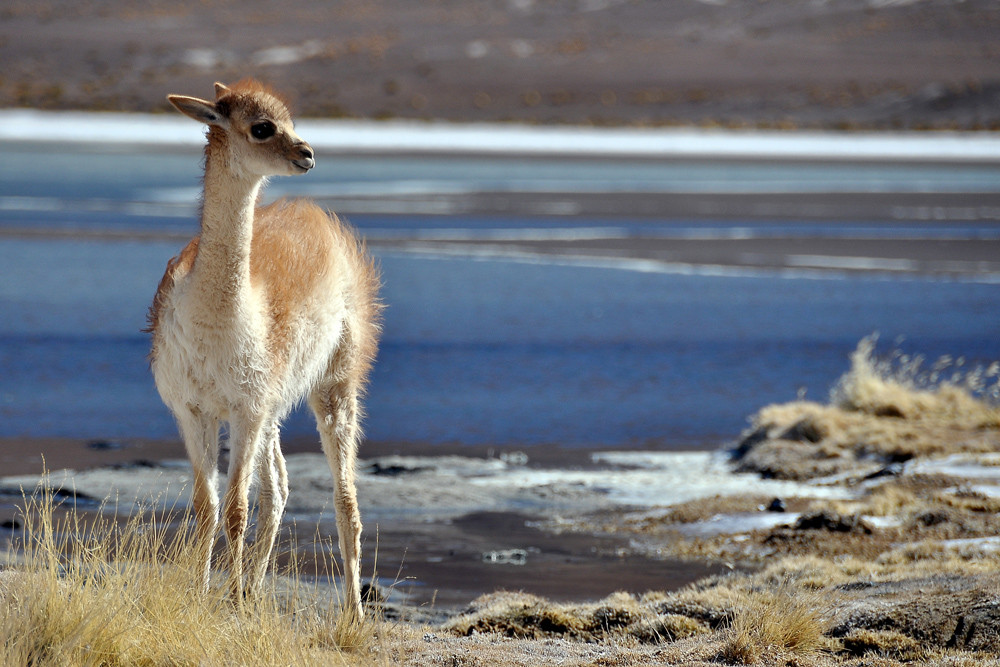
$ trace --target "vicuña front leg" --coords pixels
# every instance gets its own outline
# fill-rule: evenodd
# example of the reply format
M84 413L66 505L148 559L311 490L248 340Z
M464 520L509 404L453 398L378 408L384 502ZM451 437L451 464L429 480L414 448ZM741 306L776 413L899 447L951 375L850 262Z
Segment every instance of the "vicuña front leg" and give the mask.
M177 419L193 471L192 502L196 521L195 552L200 572L200 586L202 593L207 593L210 583L211 559L218 528L219 497L218 492L218 421L193 411L178 411Z
M271 561L271 555L287 500L289 489L284 457L280 451L279 432L276 424L272 424L265 432L263 442L263 449L258 459L258 473L260 488L258 498L258 516L251 564L247 585L249 593L255 597L259 594L267 568Z
M223 520L228 546L229 583L230 593L235 603L241 603L243 599L244 585L243 577L245 569L245 547L249 508L249 487L252 480L254 459L261 437L261 424L259 420L238 421L234 420L231 424L229 476L228 486L223 503Z

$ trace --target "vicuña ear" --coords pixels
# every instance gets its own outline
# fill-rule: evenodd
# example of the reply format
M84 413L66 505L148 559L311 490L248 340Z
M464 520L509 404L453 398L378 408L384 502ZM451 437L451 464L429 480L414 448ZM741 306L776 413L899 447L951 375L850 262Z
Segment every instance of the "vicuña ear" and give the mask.
M227 94L231 92L231 89L224 84L217 81L214 85L217 100Z
M197 98L178 95L168 95L167 98L170 103L182 113L200 122L210 125L216 125L224 128L227 124L227 119L218 109L214 103Z

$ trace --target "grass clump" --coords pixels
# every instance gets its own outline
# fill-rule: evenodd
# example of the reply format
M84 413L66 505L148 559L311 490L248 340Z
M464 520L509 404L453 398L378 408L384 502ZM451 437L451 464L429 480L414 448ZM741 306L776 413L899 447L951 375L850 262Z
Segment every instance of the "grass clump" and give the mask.
M848 654L860 657L872 655L903 661L914 661L923 660L928 657L928 649L915 639L894 630L880 630L858 629L840 639L844 650Z
M719 657L729 663L750 665L758 663L765 656L789 654L802 656L816 654L827 644L824 635L829 623L818 595L783 586L772 589L751 591L732 603L734 614L727 637L722 646Z
M1000 373L1000 363L994 363L986 368L978 367L963 371L964 360L942 357L928 369L923 368L924 360L921 356L911 357L894 351L887 359L878 360L875 355L876 335L861 340L851 357L851 369L836 384L831 392L831 403L842 409L876 416L946 422L960 428L1000 428L1000 413L996 405L1000 390L997 378Z
M1000 363L964 370L964 360L945 357L924 370L922 357L910 357L896 353L881 361L875 357L875 336L863 339L851 356L850 369L832 388L828 405L803 400L763 408L751 419L752 427L735 452L740 470L756 472L775 478L801 480L867 470L879 465L935 455L994 452L1000 444Z
M683 614L665 613L660 609L661 601L657 595L649 595L639 598L624 592L615 593L598 602L578 604L559 604L540 597L518 592L498 592L482 596L473 602L468 612L449 621L443 629L452 634L463 636L482 634L495 634L518 639L560 638L585 641L628 640L644 643L658 643L677 640L709 632L710 628L704 622Z
M137 513L122 522L99 513L90 517L56 504L51 493L43 490L40 496L25 499L23 534L10 558L18 566L0 573L0 663L8 665L204 665L256 665L367 664L357 653L346 659L346 647L363 648L371 643L374 632L372 622L350 623L292 577L272 577L259 599L247 601L237 609L225 593L225 587L202 594L187 520L173 533L174 521L152 513Z

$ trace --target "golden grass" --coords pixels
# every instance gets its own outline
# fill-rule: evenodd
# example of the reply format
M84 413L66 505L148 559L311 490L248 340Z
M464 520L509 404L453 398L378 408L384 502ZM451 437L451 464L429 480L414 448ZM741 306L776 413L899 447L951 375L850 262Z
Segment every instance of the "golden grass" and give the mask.
M994 551L964 550L941 544L938 540L902 544L889 549L873 559L850 556L826 557L818 555L790 556L778 559L756 575L760 584L772 587L787 581L794 581L799 588L817 590L861 580L872 582L890 582L918 578L979 576L995 574L1000 568L1000 554Z
M652 643L668 642L708 633L711 627L703 621L681 613L663 612L664 593L653 593L638 597L622 592L616 593L598 602L571 604L561 604L536 596L519 592L498 592L482 596L473 602L468 612L450 620L442 629L452 634L462 636L481 634L493 634L519 639L565 638L590 642L601 641Z
M120 523L100 516L86 519L73 510L59 507L44 489L39 498L27 498L17 568L0 572L0 664L44 666L54 665L302 665L375 664L367 655L377 629L373 620L349 623L329 603L292 577L270 577L261 597L236 608L227 597L224 586L205 595L198 592L197 574L189 532L183 528L170 537L167 523L152 515L137 514Z
M862 629L854 631L841 639L844 648L848 653L860 656L867 656L872 655L910 662L924 660L929 657L929 649L913 638L898 632L890 630L872 630Z
M842 409L871 415L944 422L967 429L1000 427L1000 410L985 397L997 397L996 380L1000 366L993 364L987 368L962 369L964 362L945 357L939 360L927 371L922 370L923 359L919 357L910 358L895 353L883 361L876 360L874 350L877 337L871 335L861 340L851 357L850 371L840 379L831 392L831 402Z
M921 358L910 358L897 354L886 360L875 359L875 336L863 339L851 357L850 368L831 391L829 404L801 401L763 407L751 420L753 433L741 448L741 470L763 472L779 478L804 479L830 475L883 462L938 455L996 451L1000 437L1000 382L1000 363L965 370L962 362L943 358L924 371Z

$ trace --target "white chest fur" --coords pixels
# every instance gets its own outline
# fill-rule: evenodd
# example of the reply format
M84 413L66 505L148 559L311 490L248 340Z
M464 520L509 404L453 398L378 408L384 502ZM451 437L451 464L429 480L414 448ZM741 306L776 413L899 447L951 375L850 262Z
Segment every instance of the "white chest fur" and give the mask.
M176 285L162 313L165 326L161 327L153 371L158 389L165 403L172 408L196 408L200 411L226 421L235 406L247 412L280 420L303 398L327 368L342 332L346 308L341 299L332 299L322 307L297 313L297 320L290 330L279 360L274 357L275 350L267 348L271 324L261 298L251 291L236 305L220 316L219 303L198 299L200 293L185 280Z
M197 298L198 293L184 280L175 286L163 314L165 327L161 327L153 370L157 385L163 399L171 407L196 407L202 412L226 419L232 406L239 405L258 411L273 400L267 388L272 366L264 345L266 325L262 310L251 296L221 316L219 305Z

